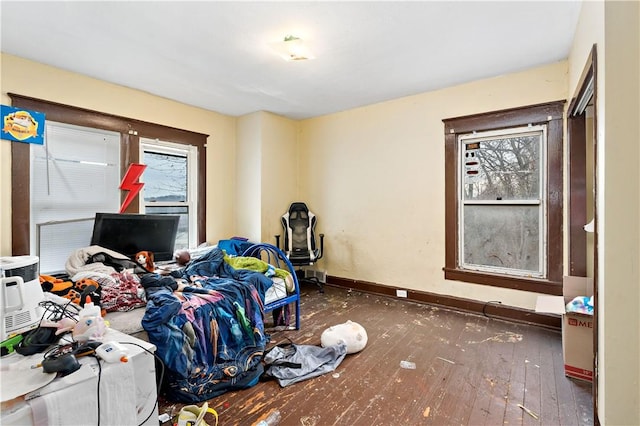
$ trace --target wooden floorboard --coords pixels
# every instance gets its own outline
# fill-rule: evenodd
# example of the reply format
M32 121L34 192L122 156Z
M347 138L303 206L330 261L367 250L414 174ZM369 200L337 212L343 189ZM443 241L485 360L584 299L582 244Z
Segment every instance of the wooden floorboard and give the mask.
M559 399L561 399L558 394L559 390L556 384L556 378L558 374L563 374L563 370L559 372L555 370L554 361L555 357L554 354L558 354L562 359L562 351L561 340L547 338L542 340L540 344L539 366L540 380L540 390L541 394L540 399L541 410L540 415L540 424L544 425L549 424L561 424L559 413ZM565 381L569 381L565 377L561 377Z
M512 358L506 365L509 371L509 375L506 386L505 411L503 424L513 425L514 424L519 425L523 423L523 409L518 406L524 404L525 384L525 360L528 349L527 344L530 340L529 338L525 339L519 332L512 335L508 335L507 338L515 340L518 344L513 344Z
M281 426L369 425L592 425L591 384L564 377L560 333L535 326L509 322L484 316L454 311L434 306L328 286L322 295L314 286L302 287L302 329L282 331L270 330L271 341L269 346L290 340L300 344L320 345L320 336L326 328L349 320L360 323L368 332L368 345L361 353L348 355L334 372L282 388L274 381L261 382L249 389L225 393L207 402L219 413L219 425L252 425L275 409L281 411ZM161 394L158 412L176 416L183 404L168 401ZM414 363L416 368L407 368L404 362ZM207 417L207 424L214 425L213 418ZM272 316L267 314L267 327ZM518 405L530 410L530 414Z
M494 384L494 379L487 374L488 366L493 364L493 360L490 356L490 346L487 344L470 344L466 350L472 357L469 362L476 366L475 371L479 376L475 393L467 404L471 407L467 424L480 425L485 425L489 416ZM486 321L479 317L475 323L469 323L469 328L477 334L483 333L486 328ZM468 340L473 342L473 339Z
M523 410L522 416L523 420L523 425L540 425L540 414L542 411L542 398L540 382L540 347L543 342L544 336L537 332L529 334L531 337L525 340L526 348L524 362L522 366L524 370L524 389L523 400L521 405L530 411L530 413Z

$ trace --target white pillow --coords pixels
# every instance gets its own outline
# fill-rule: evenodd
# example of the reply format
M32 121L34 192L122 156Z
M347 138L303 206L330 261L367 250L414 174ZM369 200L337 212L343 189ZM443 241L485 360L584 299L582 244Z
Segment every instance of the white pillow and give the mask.
M346 344L347 348L347 355L361 351L366 346L368 339L366 331L360 324L348 320L346 323L335 325L330 327L323 332L321 336L321 343L322 347L333 346L342 342Z

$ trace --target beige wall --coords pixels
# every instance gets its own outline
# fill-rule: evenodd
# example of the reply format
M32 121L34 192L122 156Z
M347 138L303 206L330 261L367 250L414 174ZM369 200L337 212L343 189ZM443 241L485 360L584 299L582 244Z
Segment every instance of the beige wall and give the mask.
M298 179L299 175L298 160L298 130L300 126L299 122L269 113L264 113L263 136L262 177L261 187L262 191L261 216L262 228L261 241L275 245L275 235L283 233L280 217L284 214L291 202L298 201Z
M235 229L235 143L236 119L231 117L178 103L142 92L111 84L2 53L1 58L1 103L7 105L12 104L6 93L15 93L94 110L133 118L202 133L209 134L207 145L207 164L212 166L207 168L207 240L215 242L219 239L228 237ZM11 255L11 215L10 142L3 139L0 143L0 202L0 255Z
M598 159L597 181L598 189L598 275L598 417L604 425L640 425L640 361L640 318L637 307L640 300L640 274L638 270L640 255L640 229L638 225L640 192L640 176L638 169L640 130L639 125L640 119L640 35L639 31L640 13L639 2L596 1L584 3L569 60L570 76L570 94L574 93L591 46L597 44L598 75L596 96Z
M283 233L279 219L297 195L298 168L297 163L298 152L297 143L298 122L266 112L257 112L238 118L237 195L237 234L255 241L260 241L276 245L274 235Z
M640 252L639 227L640 210L638 198L634 198L640 187L640 175L637 160L640 154L640 70L638 53L640 42L639 2L622 2L606 1L604 11L604 127L602 178L602 204L604 212L602 248L603 257L600 287L600 295L604 295L600 311L604 313L599 321L601 340L600 347L604 349L599 364L604 371L600 387L604 424L640 424L640 311L637 304L640 294L640 273L637 261Z
M534 309L536 294L445 280L442 269L445 260L444 173L444 127L441 119L563 99L567 98L567 62L560 62L524 72L480 81L433 92L417 95L304 121L301 136L301 194L318 216L318 228L325 233L325 257L317 266L332 275L387 285L485 301L499 300L507 305Z
M237 171L235 192L237 211L237 229L239 234L254 241L260 238L261 232L260 216L255 213L260 211L261 196L260 187L261 176L262 136L262 113L256 112L239 118L237 125L237 150L236 167ZM233 236L229 234L226 238Z

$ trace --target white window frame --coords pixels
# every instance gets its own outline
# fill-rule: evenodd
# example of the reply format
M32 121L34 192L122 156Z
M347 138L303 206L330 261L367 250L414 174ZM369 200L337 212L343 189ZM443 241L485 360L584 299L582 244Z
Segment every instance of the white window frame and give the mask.
M196 146L176 143L140 137L140 160L142 164L146 163L144 159L146 151L170 155L183 156L187 158L187 202L170 202L148 201L144 201L144 185L139 200L139 210L144 213L147 207L186 207L188 212L189 224L189 248L194 248L197 246L198 192L198 150ZM144 172L140 181L144 183Z
M548 166L547 155L547 125L530 125L489 131L476 132L458 135L458 143L457 173L458 177L457 194L459 207L458 212L458 257L460 261L460 268L467 270L525 277L546 278L548 269L547 260L547 182L546 178ZM538 132L542 134L539 144L541 163L539 170L539 182L540 190L537 200L468 200L464 197L465 174L464 157L466 144L494 139L500 137L519 136ZM538 212L539 218L539 245L538 249L539 265L539 272L502 267L473 264L465 262L464 210L466 205L500 205L504 206L511 205L515 206L536 205L541 206Z

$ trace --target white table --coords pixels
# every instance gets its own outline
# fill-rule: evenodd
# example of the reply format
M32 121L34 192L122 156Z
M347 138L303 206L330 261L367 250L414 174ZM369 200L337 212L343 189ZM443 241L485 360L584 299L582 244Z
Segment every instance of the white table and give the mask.
M128 352L129 363L108 363L100 360L100 370L96 358L88 356L78 358L82 368L62 378L57 378L47 385L9 402L3 402L0 417L0 425L38 425L42 424L77 425L97 424L98 379L100 375L100 425L120 425L123 418L136 418L136 425L158 425L157 391L154 356L146 351L155 352L155 346L149 343L109 328L104 337L103 342L112 341L122 343Z

